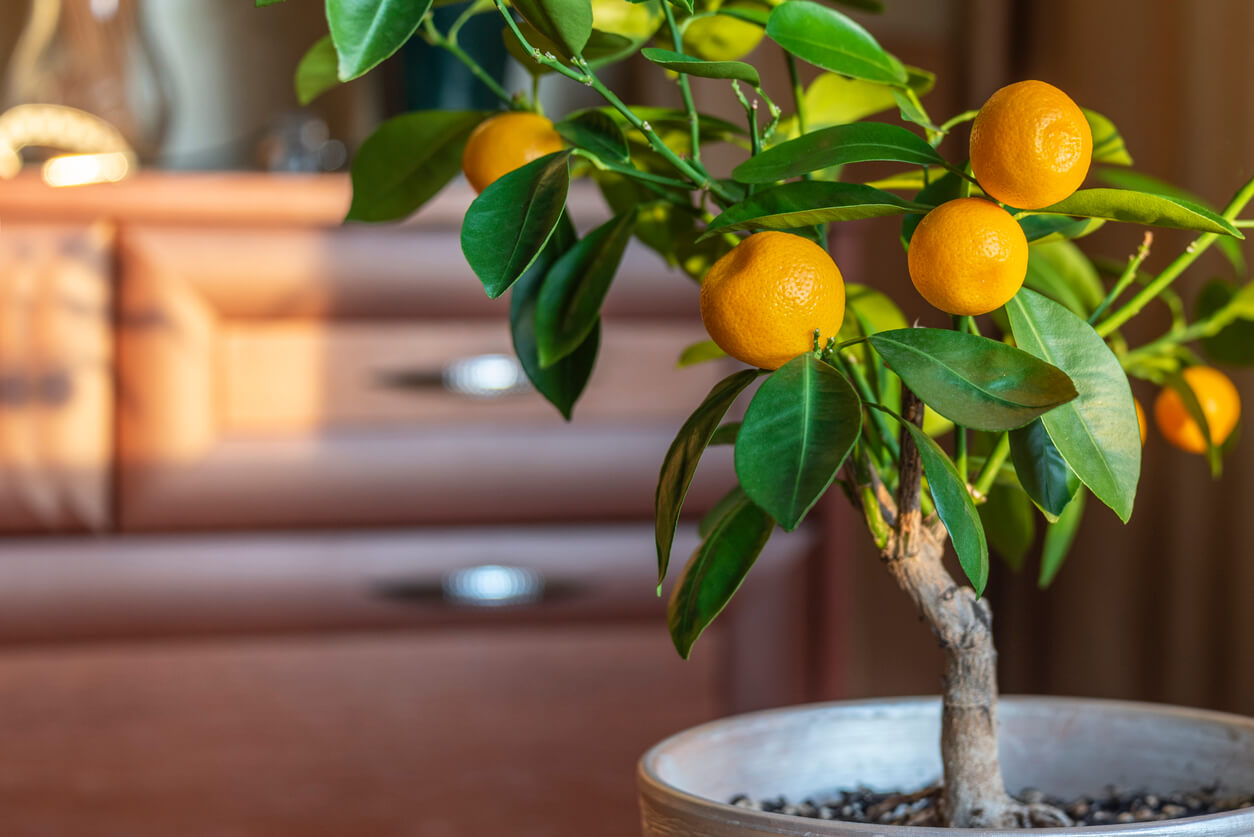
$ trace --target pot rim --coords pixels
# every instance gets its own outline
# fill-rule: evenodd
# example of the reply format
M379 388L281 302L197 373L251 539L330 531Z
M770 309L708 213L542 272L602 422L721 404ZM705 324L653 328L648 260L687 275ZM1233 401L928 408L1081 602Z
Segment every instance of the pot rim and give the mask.
M637 762L637 783L641 793L661 796L695 814L733 815L743 823L765 833L797 835L803 830L810 835L838 834L833 829L840 827L842 834L863 834L876 837L925 837L960 834L964 837L997 837L1006 833L1007 829L961 829L912 826L897 826L810 819L799 830L797 816L752 810L696 795L662 779L657 770L657 762L668 748L730 724L768 720L772 717L835 709L872 710L883 707L908 708L939 705L940 696L910 696L810 703L749 712L710 721L669 736L647 750ZM1254 718L1230 713L1159 703L1095 698L1025 695L1000 697L999 706L1091 707L1236 726L1254 731ZM1140 823L1037 829L1012 829L1016 833L1044 837L1064 837L1068 835L1117 835L1132 837L1139 835L1198 834L1197 827L1239 817L1248 818L1254 827L1254 808L1170 820Z

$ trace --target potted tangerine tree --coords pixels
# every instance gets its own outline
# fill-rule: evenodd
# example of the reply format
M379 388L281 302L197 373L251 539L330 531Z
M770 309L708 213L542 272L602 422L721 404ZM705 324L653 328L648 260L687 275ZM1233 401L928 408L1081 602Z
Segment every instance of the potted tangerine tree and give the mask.
M682 734L646 755L640 771L647 834L887 833L902 825L1001 829L1155 822L1121 834L1236 834L1254 831L1249 802L1194 795L1072 802L1007 792L1028 783L1082 796L1112 782L1183 792L1220 779L1233 793L1254 791L1254 722L1218 715L1132 705L1019 699L999 702L988 602L989 548L979 509L994 490L1020 492L1049 520L1042 580L1056 573L1090 497L1126 521L1132 513L1146 423L1128 376L1161 386L1153 415L1168 441L1208 457L1215 471L1239 417L1239 396L1225 375L1200 363L1193 341L1248 363L1254 286L1211 285L1191 322L1177 303L1170 330L1144 345L1129 347L1122 328L1155 299L1176 300L1170 286L1212 245L1232 255L1254 182L1246 183L1220 212L1144 176L1104 174L1122 188L1081 188L1093 162L1120 167L1132 163L1115 126L1044 81L1023 81L998 90L978 109L935 121L922 103L933 77L887 53L866 30L837 10L810 0L649 0L473 0L443 31L432 22L432 0L326 0L330 34L312 49L296 73L302 99L367 72L415 35L450 53L501 99L496 113L431 111L395 117L365 142L354 162L351 220L388 221L412 214L461 170L479 193L465 215L461 239L465 256L491 298L507 295L517 358L537 390L568 418L595 365L601 307L626 245L634 237L701 282L700 309L711 340L685 352L684 363L729 356L747 365L716 385L685 422L662 463L656 498L658 580L665 580L684 496L707 446L733 443L737 483L702 523L703 539L672 589L667 621L683 657L735 593L775 528L793 530L834 484L859 511L888 571L931 627L946 658L942 699L816 707L734 719ZM951 328L909 328L891 299L841 273L826 250L831 224L900 215L911 280L925 301L951 316ZM458 45L461 26L478 14L499 15L507 48L532 75L557 74L598 93L604 104L550 122L534 93L510 93ZM1105 276L1072 243L1108 221L1192 230L1197 238L1160 273L1141 271L1151 240ZM677 80L683 108L628 105L601 81L600 67L638 54ZM792 80L789 106L777 106L744 56L764 35L782 49ZM592 178L603 193L613 218L579 237L566 210L567 188L574 177ZM746 112L743 127L697 112L688 81L694 77L721 79ZM807 795L866 782L904 794L849 793L832 803L767 803L734 793ZM702 151L721 141L746 152L727 178L710 173ZM868 160L901 164L900 174L867 184L842 168ZM970 122L969 157L949 159L937 151L947 136ZM756 386L741 422L723 422L734 401ZM799 60L824 71L807 90L798 80ZM966 581L956 582L942 562L950 542ZM938 788L915 791L933 772L944 777ZM934 437L941 426L953 433L949 452ZM864 120L893 108L901 122Z

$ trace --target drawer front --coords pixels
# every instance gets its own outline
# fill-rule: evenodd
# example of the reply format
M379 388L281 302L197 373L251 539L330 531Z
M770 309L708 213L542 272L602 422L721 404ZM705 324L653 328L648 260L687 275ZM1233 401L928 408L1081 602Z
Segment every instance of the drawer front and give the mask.
M497 394L482 384L496 373L516 374L506 319L507 301L488 301L463 261L454 233L416 230L189 231L141 228L128 230L121 251L122 272L119 373L120 522L128 530L516 520L648 515L660 460L679 425L728 367L717 363L677 370L674 362L684 347L705 337L696 315L696 286L639 250L632 250L607 307L601 359L569 427L539 395L528 389ZM731 482L728 458L718 453L693 490L691 510L708 506Z

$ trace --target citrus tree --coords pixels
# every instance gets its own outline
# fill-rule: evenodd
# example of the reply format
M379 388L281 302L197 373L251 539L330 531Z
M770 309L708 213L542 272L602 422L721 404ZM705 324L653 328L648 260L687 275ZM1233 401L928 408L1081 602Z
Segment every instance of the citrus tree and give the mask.
M1221 279L1207 285L1191 318L1171 285L1212 245L1242 271L1239 214L1254 194L1252 180L1221 211L1128 167L1132 161L1114 124L1045 82L1024 81L996 91L980 109L933 119L922 102L934 78L887 53L866 30L836 9L811 0L472 0L443 30L434 24L430 0L325 0L330 34L312 48L297 70L297 90L306 101L336 83L362 75L415 36L454 55L501 101L499 110L411 112L386 122L363 144L353 163L350 220L383 221L407 217L462 171L479 194L466 213L460 239L465 256L490 298L509 296L508 315L518 358L535 388L568 418L596 365L603 301L632 237L701 283L700 312L711 339L684 352L682 364L731 356L747 366L717 383L684 424L663 460L656 495L658 582L665 580L684 496L708 446L733 444L737 482L701 523L702 541L673 587L667 616L674 644L683 657L736 592L774 529L793 530L834 484L860 512L888 571L926 619L945 654L942 735L945 817L953 827L1066 823L1063 813L1009 796L997 763L995 658L986 588L991 547L1016 564L1043 519L1042 585L1057 573L1087 505L1099 501L1127 522L1137 489L1146 419L1129 386L1129 375L1161 387L1153 414L1168 441L1207 457L1216 474L1239 417L1238 392L1200 353L1224 363L1254 363L1254 286ZM861 276L844 277L826 251L831 225L898 215L910 276L923 301L951 315L951 328L910 327L898 306ZM476 15L498 15L506 49L536 80L549 73L595 90L604 103L551 121L542 113L536 91L507 91L458 44L461 28ZM1160 272L1143 270L1152 236L1122 264L1089 260L1073 242L1110 221L1191 230L1197 237ZM600 79L601 67L638 55L675 81L682 107L627 104ZM579 237L565 207L569 184L578 177L594 181L610 209L610 219ZM735 124L698 112L689 86L693 77L723 80L746 118ZM754 65L739 60L764 37L782 50L792 84L770 98ZM1130 346L1123 328L1150 304L1165 304L1171 325L1152 341ZM703 152L717 142L742 149L744 159L727 174L708 169ZM856 163L899 163L895 176L864 183ZM955 582L941 560L950 542L967 583ZM806 87L799 80L798 61L823 71ZM740 423L725 418L741 395L750 399ZM971 123L969 146L945 138ZM875 0L846 0L838 5L875 8ZM1106 185L1080 189L1091 173Z

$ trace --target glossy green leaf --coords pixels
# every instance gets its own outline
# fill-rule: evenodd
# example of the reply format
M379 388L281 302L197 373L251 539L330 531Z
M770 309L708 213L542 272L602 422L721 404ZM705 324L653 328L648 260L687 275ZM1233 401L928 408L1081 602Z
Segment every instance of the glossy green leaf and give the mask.
M905 69L897 59L885 52L865 29L842 13L810 0L788 0L774 9L768 21L766 35L794 55L820 68L852 77L890 85L905 86L908 80Z
M793 530L828 488L861 433L862 403L849 381L837 370L807 353L792 360L771 374L751 400L738 435L735 451L735 470L746 493L787 531Z
M1229 235L1239 239L1244 238L1243 234L1226 219L1203 206L1181 198L1123 189L1095 188L1079 190L1059 203L1034 211L1040 214L1057 214L1108 219L1124 222Z
M1082 251L1069 241L1056 241L1029 247L1028 269L1025 281L1026 286L1062 304L1079 316L1086 318L1099 306L1105 295L1105 289L1096 269Z
M744 62L731 60L725 61L713 61L705 60L670 50L658 48L644 48L641 54L650 61L672 71L700 77L716 79L731 79L745 82L756 88L760 86L760 79L756 68Z
M1043 543L1041 564L1038 584L1041 589L1045 589L1053 582L1073 544L1084 514L1087 492L1081 488L1074 498L1064 509L1056 522L1047 528Z
M1036 517L1033 504L1023 492L1009 485L994 484L985 502L977 507L990 549L999 556L1016 572L1023 568L1028 554L1035 543Z
M723 359L727 357L726 353L712 340L704 340L693 344L685 348L681 353L677 363L678 368L682 368L713 360Z
M826 223L926 211L927 207L907 201L893 194L860 184L814 181L796 181L760 192L728 208L710 223L706 235L736 230L795 229Z
M774 527L770 517L744 496L715 522L708 535L692 556L674 590L668 604L668 626L675 646L681 657L687 659L697 638L725 607L739 587L764 547Z
M1126 166L1133 165L1133 160L1126 148L1123 138L1112 121L1103 115L1087 108L1081 108L1091 128L1093 146L1092 151L1092 162Z
M868 339L894 372L928 405L941 415L961 425L988 431L1001 431L1023 426L1049 410L1076 397L1076 391L1068 377L1057 368L1023 351L991 339L946 329L908 328L874 334Z
M1016 219L1030 244L1036 244L1082 238L1098 230L1106 223L1106 219L1098 218L1075 218L1059 215L1021 215Z
M658 560L658 584L662 582L667 572L674 535L684 500L700 460L719 424L734 401L759 375L758 370L742 370L718 382L703 401L682 426L664 458L655 495L655 536Z
M575 146L592 152L600 158L626 164L631 163L628 146L621 130L616 122L601 111L587 110L573 115L555 124L554 128L565 140Z
M1020 483L1027 495L1050 520L1055 520L1075 495L1080 483L1050 438L1042 420L1038 419L1022 428L1011 431L1009 437L1011 459Z
M929 209L951 200L962 197L965 181L955 171L947 171L920 190L914 201L923 207L923 211L912 212L903 219L901 237L903 245L908 246L915 230Z
M736 509L745 502L749 502L747 496L737 484L716 503L702 518L698 526L698 536L704 541L717 524L730 512Z
M594 367L599 347L600 327L595 327L578 349L559 362L547 368L540 367L536 331L536 311L545 278L552 264L575 243L575 234L569 220L563 217L541 254L513 287L510 303L510 325L515 352L528 378L539 393L555 406L567 420L571 418L575 404L585 388Z
M844 76L837 73L825 72L816 77L806 89L803 95L807 127L811 131L827 127L852 123L895 107L894 87ZM934 87L935 75L915 67L906 66L908 87L921 97ZM782 141L800 135L795 117L789 117L781 121L775 135Z
M719 426L711 438L709 446L734 444L739 432L741 426L741 422L730 422Z
M298 101L302 106L308 105L322 94L339 84L338 71L338 58L330 34L317 41L305 54L299 63L295 74L294 83Z
M978 512L970 494L956 467L938 443L913 423L902 422L917 446L937 513L949 533L961 566L977 593L982 595L988 581L989 565L987 540Z
M1247 285L1242 288L1220 279L1215 279L1206 284L1199 295L1196 305L1195 320L1202 321L1215 316L1217 323L1224 323L1218 333L1201 340L1202 347L1207 356L1216 362L1240 366L1254 365L1254 285Z
M361 76L393 54L412 36L431 7L431 0L326 0L326 15L337 56L339 81L347 81Z
M595 229L556 260L546 276L540 297L536 317L539 361L542 367L547 368L577 349L600 320L600 311L631 235L635 217L631 213L614 218Z
M513 6L526 21L555 45L561 55L567 59L581 54L591 35L593 27L593 15L590 0L513 0Z
M624 35L593 29L583 47L582 56L593 70L630 57L646 40L634 40ZM556 71L549 66L536 61L532 55L527 52L511 29L507 26L502 29L502 39L506 49L515 60L533 76L543 76ZM559 55L565 51L554 42L524 20L517 25L530 45L544 53Z
M461 232L462 251L490 298L497 298L521 276L540 254L563 214L570 180L568 164L569 151L561 151L540 158L504 175L488 186L471 204L465 216Z
M886 161L926 165L944 165L945 161L926 141L903 127L884 123L862 122L817 130L763 151L736 167L731 175L742 183L768 183L788 179L832 166L867 161Z
M475 111L420 111L401 115L384 122L363 143L354 157L351 174L353 194L347 220L373 222L399 220L415 212L460 172L463 149L470 134L489 114Z
M1140 473L1141 453L1139 426L1128 380L1116 356L1087 322L1057 303L1029 289L1023 289L1005 306L1018 347L1062 369L1072 380L1078 393L1078 398L1047 413L1043 418L1044 428L1069 467L1090 490L1126 523L1131 514Z

